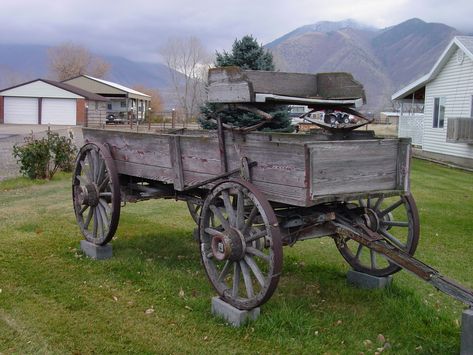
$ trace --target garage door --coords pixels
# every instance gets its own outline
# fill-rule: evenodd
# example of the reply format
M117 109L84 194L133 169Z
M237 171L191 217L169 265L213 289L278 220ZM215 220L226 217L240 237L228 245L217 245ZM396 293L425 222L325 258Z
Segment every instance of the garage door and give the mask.
M19 124L38 124L38 99L36 98L4 97L4 123Z
M42 124L74 125L76 124L76 99L50 99L42 98L42 116L41 120Z

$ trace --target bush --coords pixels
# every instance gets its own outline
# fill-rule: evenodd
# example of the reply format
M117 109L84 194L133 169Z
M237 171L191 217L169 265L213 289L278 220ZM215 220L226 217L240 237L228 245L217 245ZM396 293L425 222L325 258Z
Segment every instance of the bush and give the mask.
M46 137L39 139L35 139L33 135L26 137L24 145L15 145L13 148L13 154L20 166L20 173L32 179L51 179L58 170L68 171L72 171L74 162L75 155L77 150L72 141L73 136L70 132L69 137L61 136L57 133L48 130Z

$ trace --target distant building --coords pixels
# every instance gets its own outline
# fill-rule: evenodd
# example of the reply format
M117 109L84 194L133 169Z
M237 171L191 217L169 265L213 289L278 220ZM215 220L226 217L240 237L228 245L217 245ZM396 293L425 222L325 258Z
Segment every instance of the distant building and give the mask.
M392 95L392 100L401 101L401 112L399 120L399 136L404 137L411 137L414 144L420 146L424 155L431 158L466 166L473 167L473 36L457 36L452 40L428 74L423 76Z
M142 121L146 120L152 98L148 95L122 85L101 79L96 78L86 75L80 75L80 76L63 81L65 83L100 95L107 98L109 101L107 105L107 112L110 114L114 114L128 121L128 120L132 119L136 121Z
M41 124L64 125L86 125L88 117L101 117L105 120L108 99L104 97L68 84L58 82L44 79L38 79L4 89L0 91L0 123L11 124Z

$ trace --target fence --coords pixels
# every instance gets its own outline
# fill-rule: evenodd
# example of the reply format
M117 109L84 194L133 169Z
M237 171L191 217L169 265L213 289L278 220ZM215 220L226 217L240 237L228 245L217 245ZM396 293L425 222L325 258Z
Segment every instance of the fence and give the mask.
M412 114L410 115L402 115L399 117L398 132L398 137L412 138L412 144L417 146L422 147L423 143L423 130L424 114Z

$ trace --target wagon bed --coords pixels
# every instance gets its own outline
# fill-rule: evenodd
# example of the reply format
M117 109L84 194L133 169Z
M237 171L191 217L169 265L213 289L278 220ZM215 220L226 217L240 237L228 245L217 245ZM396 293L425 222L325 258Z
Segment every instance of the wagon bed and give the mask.
M395 194L409 191L409 182L410 140L401 138L337 140L314 140L313 136L261 133L244 134L227 132L225 136L225 150L229 171L240 168L242 157L257 163L251 170L251 180L255 186L265 194L270 201L308 207L322 202L347 200L359 195ZM119 174L154 180L173 185L174 190L182 191L202 182L219 176L224 170L220 154L218 137L215 132L195 131L185 134L138 133L112 130L84 129L83 133L85 141L107 144Z

